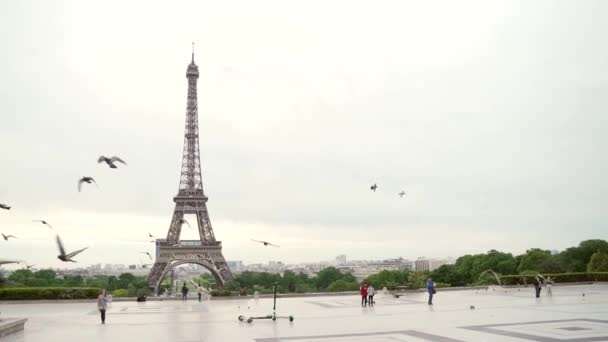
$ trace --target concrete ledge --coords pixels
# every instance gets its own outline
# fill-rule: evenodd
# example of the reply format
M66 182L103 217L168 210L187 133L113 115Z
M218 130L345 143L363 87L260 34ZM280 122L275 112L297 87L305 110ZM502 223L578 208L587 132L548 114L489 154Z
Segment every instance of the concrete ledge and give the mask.
M10 334L12 334L24 330L24 325L27 320L28 319L6 318L1 320L0 321L0 338L1 338Z

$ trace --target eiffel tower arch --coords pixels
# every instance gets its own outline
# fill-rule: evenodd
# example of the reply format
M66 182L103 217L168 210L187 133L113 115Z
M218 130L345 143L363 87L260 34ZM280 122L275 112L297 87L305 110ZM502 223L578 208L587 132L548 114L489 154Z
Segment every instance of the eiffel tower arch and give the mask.
M223 287L227 281L232 280L232 274L223 255L221 242L215 239L206 204L208 198L204 195L201 171L199 144L197 93L198 67L194 62L194 51L191 62L188 66L186 75L188 82L187 107L182 165L178 194L174 197L175 207L166 239L156 239L156 259L147 279L149 287L157 294L161 281L167 273L177 266L188 263L198 264L208 269L216 280L218 287ZM185 215L195 215L200 240L180 240L183 224L191 224L184 220Z

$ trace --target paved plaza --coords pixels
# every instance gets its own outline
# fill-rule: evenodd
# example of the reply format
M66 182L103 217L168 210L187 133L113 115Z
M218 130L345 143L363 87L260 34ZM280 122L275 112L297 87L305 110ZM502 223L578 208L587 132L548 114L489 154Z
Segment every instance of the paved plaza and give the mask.
M272 312L272 298L215 300L199 303L192 299L184 303L179 301L119 302L112 303L108 311L106 325L100 325L95 303L0 304L3 317L28 317L24 332L5 338L6 341L32 342L47 341L128 341L132 342L167 341L185 342L214 341L255 341L259 342L286 341L336 342L343 341L446 341L608 341L608 285L554 286L552 297L547 297L545 289L540 299L534 298L533 289L506 289L498 287L478 291L474 290L437 292L433 307L426 305L426 295L422 293L407 294L398 298L378 294L375 308L361 308L359 296L340 296L279 298L277 313L281 315L295 315L293 324L286 319L276 321L262 320L244 324L237 320L238 315L253 316L265 315Z

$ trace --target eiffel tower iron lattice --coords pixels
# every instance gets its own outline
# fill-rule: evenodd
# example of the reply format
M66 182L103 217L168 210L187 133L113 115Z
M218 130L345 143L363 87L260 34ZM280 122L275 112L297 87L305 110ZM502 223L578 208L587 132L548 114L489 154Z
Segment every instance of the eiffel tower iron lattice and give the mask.
M178 195L174 197L175 207L166 239L156 239L156 245L157 249L155 262L148 276L148 285L157 293L161 281L166 274L179 265L189 263L199 264L208 269L215 278L219 287L223 287L226 281L232 279L231 272L222 253L221 241L216 241L208 214L206 203L208 199L203 192L199 146L197 91L197 81L199 76L198 67L194 62L194 51L191 62L188 66L186 75L188 82L187 107L183 155ZM180 236L185 214L194 214L196 218L200 240L180 240Z

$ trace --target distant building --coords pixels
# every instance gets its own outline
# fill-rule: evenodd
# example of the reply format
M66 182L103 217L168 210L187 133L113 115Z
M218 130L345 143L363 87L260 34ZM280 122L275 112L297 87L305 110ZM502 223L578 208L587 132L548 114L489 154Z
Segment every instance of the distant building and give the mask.
M339 255L335 258L335 262L337 266L342 266L347 264L347 260L346 255L342 254L343 255Z
M243 262L239 260L237 261L227 261L227 264L230 270L234 273L238 273L242 271L243 269Z
M415 270L419 272L430 271L432 271L438 268L443 265L448 263L447 260L428 259L423 257L419 258L415 261Z

